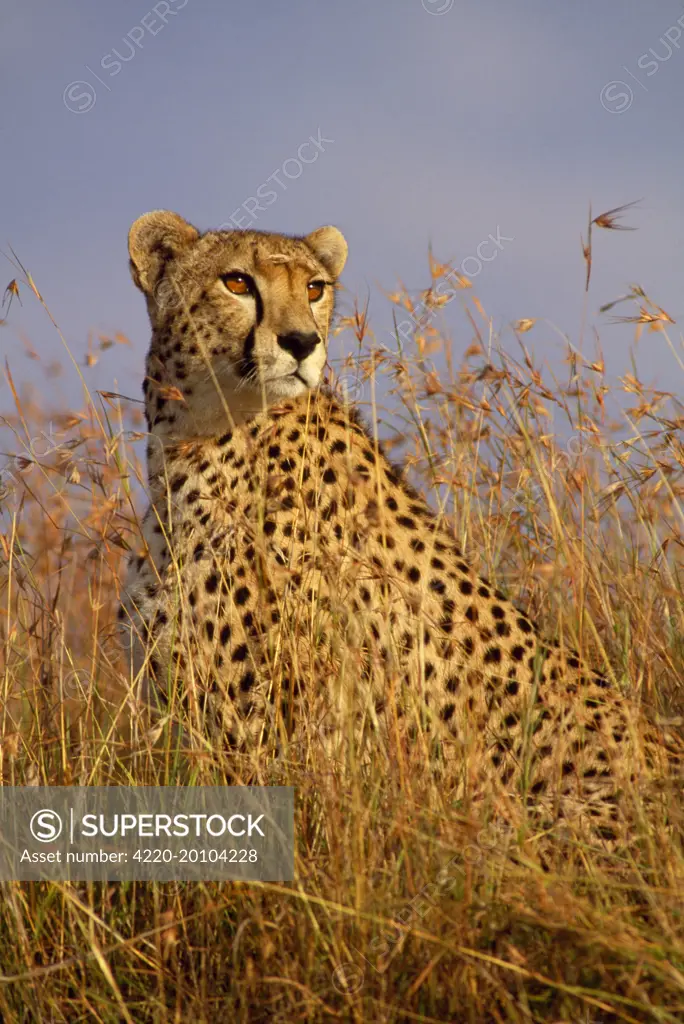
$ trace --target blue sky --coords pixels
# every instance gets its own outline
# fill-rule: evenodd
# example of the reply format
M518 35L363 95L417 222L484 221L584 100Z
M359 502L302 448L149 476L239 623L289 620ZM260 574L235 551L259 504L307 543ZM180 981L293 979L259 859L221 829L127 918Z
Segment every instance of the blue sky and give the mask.
M125 0L106 4L83 0L5 0L0 18L0 84L2 88L0 250L14 250L28 268L74 352L83 353L88 331L127 334L133 346L109 351L89 381L138 396L148 332L143 299L129 280L125 239L131 222L147 209L172 208L204 230L225 223L270 180L277 196L251 226L300 234L333 222L347 235L351 254L342 282L363 300L370 293L372 326L388 342L392 316L380 289L394 289L399 278L415 291L427 285L427 244L439 259L459 262L474 256L491 233L509 238L476 277L475 290L498 329L521 317L547 318L576 342L584 297L580 241L590 200L596 213L644 197L627 218L639 231L597 234L588 321L597 323L612 374L628 372L633 328L607 325L595 313L637 281L678 321L683 317L684 232L682 223L684 56L684 5L681 0L554 3L529 0L514 5L502 0L369 0L227 3L223 0ZM39 371L22 354L21 338L26 336L45 361L62 355L61 342L38 304L27 295L0 331L0 354L22 381ZM660 335L646 335L637 349L643 377L671 390L682 390L677 366ZM524 339L540 358L556 359L560 343L556 331L540 324ZM468 346L470 332L455 303L444 313L458 354ZM49 388L56 405L79 398L75 371ZM3 258L2 289L15 272ZM7 406L8 388L0 383L0 407ZM669 335L679 344L679 322Z

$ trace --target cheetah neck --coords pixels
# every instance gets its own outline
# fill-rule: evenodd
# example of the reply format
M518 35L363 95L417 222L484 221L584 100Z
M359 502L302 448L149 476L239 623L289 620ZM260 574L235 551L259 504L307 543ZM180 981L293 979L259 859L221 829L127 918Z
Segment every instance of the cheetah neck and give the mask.
M208 461L215 463L222 447L229 441L238 456L249 462L253 460L264 436L268 434L277 422L288 416L313 416L316 403L332 399L322 391L308 392L297 398L288 399L242 417L237 423L225 416L214 420L213 428L198 433L195 420L190 422L178 413L170 424L168 415L154 418L156 410L154 401L148 398L147 407L148 420L152 422L147 448L148 477L151 496L155 504L167 501L171 479L180 467L194 466L198 468Z

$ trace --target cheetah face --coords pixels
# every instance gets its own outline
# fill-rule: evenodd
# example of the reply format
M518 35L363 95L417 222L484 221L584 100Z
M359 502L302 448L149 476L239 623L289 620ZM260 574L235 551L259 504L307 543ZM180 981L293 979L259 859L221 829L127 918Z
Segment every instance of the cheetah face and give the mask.
M222 401L233 411L259 411L282 398L296 396L319 384L326 359L327 336L334 305L335 284L346 260L347 244L341 233L330 225L301 238L239 230L211 232L202 235L178 215L163 211L145 214L132 225L128 240L133 280L145 294L153 330L151 361L159 363L159 380L191 396L186 401L204 414Z

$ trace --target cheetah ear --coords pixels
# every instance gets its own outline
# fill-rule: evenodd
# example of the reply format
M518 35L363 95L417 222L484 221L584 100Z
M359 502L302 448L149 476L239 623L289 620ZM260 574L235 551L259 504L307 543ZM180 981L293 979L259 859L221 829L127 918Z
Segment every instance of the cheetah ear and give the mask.
M164 269L164 264L194 243L199 236L199 231L178 215L168 211L155 211L144 214L134 222L129 232L128 241L131 274L135 285L148 295L153 291Z
M335 226L323 226L307 236L303 239L317 258L336 280L341 273L347 260L348 246L343 234Z

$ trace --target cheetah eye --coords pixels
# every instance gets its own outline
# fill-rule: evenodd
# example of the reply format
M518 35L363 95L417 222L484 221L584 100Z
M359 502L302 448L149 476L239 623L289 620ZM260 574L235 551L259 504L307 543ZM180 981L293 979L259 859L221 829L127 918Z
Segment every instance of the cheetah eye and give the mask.
M309 283L307 287L309 300L312 303L318 301L323 295L325 287L325 282L321 280L316 280Z
M237 272L222 275L221 280L229 292L236 295L246 295L254 293L254 288L252 280L248 275Z

